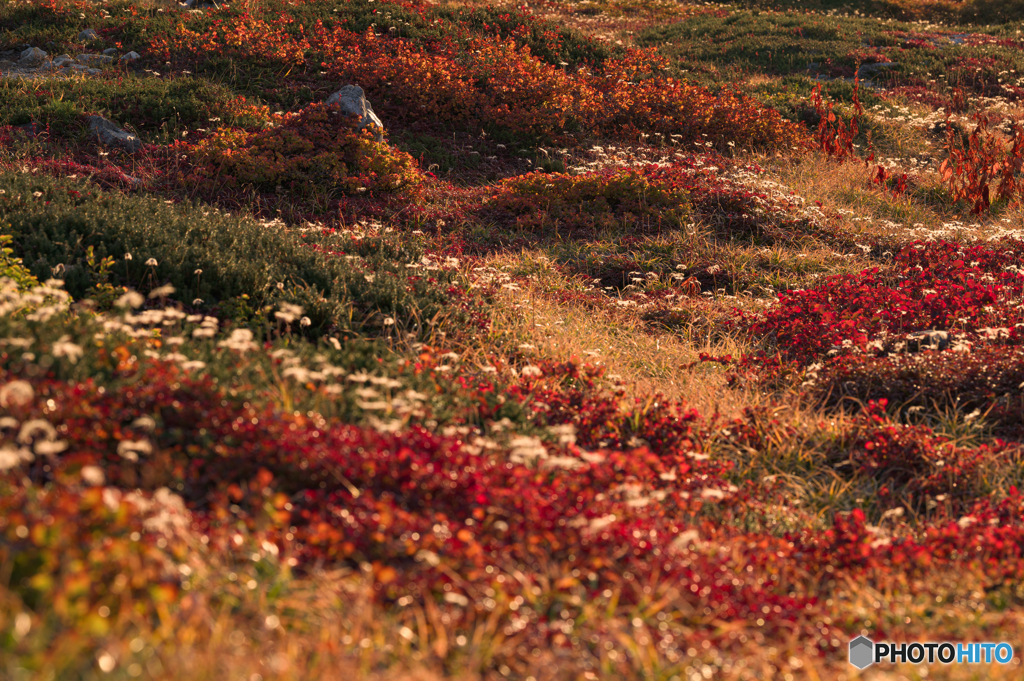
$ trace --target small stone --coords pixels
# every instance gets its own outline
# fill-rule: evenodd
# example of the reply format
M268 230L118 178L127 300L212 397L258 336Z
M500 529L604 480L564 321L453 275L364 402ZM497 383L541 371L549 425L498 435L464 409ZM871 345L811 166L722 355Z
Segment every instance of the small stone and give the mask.
M47 58L47 52L35 47L31 47L20 53L19 63L26 65L32 66L41 64Z
M39 130L38 125L34 122L30 122L24 124L11 126L22 131L30 138L32 138L39 134Z
M96 67L112 63L113 61L113 57L99 54L79 54L76 60L91 67Z
M103 51L103 55L112 57L116 55L117 53L117 49L112 47L108 48Z
M90 131L102 145L119 147L129 152L139 151L143 145L142 141L135 135L123 130L110 121L98 115L93 115L86 118L89 125Z
M60 68L70 64L74 63L74 59L69 55L63 54L53 59L53 66Z
M119 62L129 62L134 61L140 58L140 55L134 51L131 51L121 56Z
M918 352L926 348L931 348L941 350L946 350L949 346L949 335L947 331L937 330L930 330L911 333L907 335L907 349L911 352Z
M357 85L346 85L329 97L326 102L327 106L338 105L343 113L351 115L358 115L360 119L358 126L360 130L367 128L373 129L376 139L382 142L384 126L380 120L373 111L371 105L365 97L363 89Z
M86 42L93 41L101 39L94 29L85 29L78 34L78 40L82 42Z

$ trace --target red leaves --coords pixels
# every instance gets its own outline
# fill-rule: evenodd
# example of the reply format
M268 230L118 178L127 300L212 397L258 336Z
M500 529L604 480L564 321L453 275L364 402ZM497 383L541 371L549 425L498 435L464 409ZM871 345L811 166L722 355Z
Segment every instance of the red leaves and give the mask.
M973 484L983 462L999 454L1005 448L997 441L993 447L983 446L971 448L955 446L948 437L936 434L927 426L909 426L890 421L884 414L885 399L877 403L871 402L854 427L852 434L854 440L851 462L860 468L861 473L899 489L903 497L901 503L908 503L923 513L927 498L942 497L954 512L959 512L974 501L975 488Z
M964 247L946 242L909 244L897 253L892 268L866 270L856 275L830 277L813 289L781 293L779 304L754 320L749 329L756 335L773 335L785 358L803 363L827 356L867 350L868 342L882 343L875 350L890 352L909 333L936 329L954 331L969 339L976 338L986 328L1005 328L1008 337L1017 338L1016 322L1024 322L1024 314L1011 302L1024 292L1024 275L1003 268L1017 267L1019 258L1012 249L1019 249L1017 242L1011 240L982 246Z
M947 119L946 128L946 149L949 157L941 163L939 171L953 201L966 201L972 204L972 212L979 214L988 210L994 200L1011 200L1020 193L1024 166L1024 127L1017 123L1013 124L1008 150L1003 138L989 128L990 120L986 115L975 115L976 129L967 137L967 145Z
M883 165L878 165L877 170L872 179L873 183L888 189L898 196L905 194L908 188L907 182L909 178L905 172L898 176L892 174Z
M848 158L856 157L853 142L859 132L858 119L862 112L858 94L859 80L855 82L854 97L854 103L856 115L847 122L836 116L833 103L829 102L826 106L821 95L822 87L820 83L816 85L811 95L811 102L820 119L817 132L818 147L829 157L841 162Z

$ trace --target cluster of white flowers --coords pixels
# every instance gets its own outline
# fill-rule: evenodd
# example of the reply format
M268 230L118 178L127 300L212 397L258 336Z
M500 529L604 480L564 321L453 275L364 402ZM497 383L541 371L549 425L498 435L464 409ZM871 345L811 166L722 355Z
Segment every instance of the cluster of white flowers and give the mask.
M0 472L34 460L38 457L50 457L65 451L68 446L67 441L59 438L57 430L48 420L38 418L20 422L12 416L0 417L0 435L6 440L9 434L13 441L0 445ZM10 408L29 404L36 396L31 384L23 380L15 379L0 386L0 407Z
M69 309L71 300L69 295L63 289L63 282L55 279L47 280L43 285L35 287L27 291L20 291L16 282L9 278L4 277L0 279L0 318L21 311L29 311L26 318L32 321L45 322L57 315L66 313Z

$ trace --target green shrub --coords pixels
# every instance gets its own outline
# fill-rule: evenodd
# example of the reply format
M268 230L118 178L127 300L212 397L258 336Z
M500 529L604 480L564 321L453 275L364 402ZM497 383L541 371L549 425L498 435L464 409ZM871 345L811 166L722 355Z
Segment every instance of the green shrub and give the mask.
M80 298L109 275L111 285L132 287L144 291L166 283L175 286L178 299L204 308L219 305L222 311L238 307L242 300L256 318L267 315L266 307L286 301L301 305L312 323L307 330L315 335L330 330L373 334L398 330L423 333L445 321L460 323L468 319L466 300L452 300L466 294L458 274L439 268L427 273L406 264L419 263L424 253L414 241L389 236L360 238L316 230L299 233L249 218L232 216L203 205L168 205L161 200L96 191L83 183L15 173L0 174L0 219L9 222L14 248L32 274L43 279L60 272L72 297ZM90 255L95 263L113 256L115 265L103 273L88 265Z
M896 45L896 39L886 33L896 26L873 20L844 17L812 16L795 13L768 13L734 12L724 16L709 14L700 15L672 25L654 27L641 33L637 39L639 45L660 47L662 53L675 59L682 68L693 69L702 64L713 64L720 68L748 73L765 71L783 74L806 72L810 64L852 67L855 61L850 54L867 45Z
M73 137L86 131L78 119L84 114L102 114L122 126L130 126L145 139L164 133L173 133L183 129L214 127L218 118L221 125L255 126L267 120L260 109L238 100L229 88L191 77L167 79L128 76L117 80L94 78L82 80L51 80L42 85L11 79L0 79L0 125L17 125L33 122L51 129L51 134Z
M9 278L17 284L19 289L27 289L38 285L38 280L24 267L20 258L14 257L14 250L8 247L13 238L6 234L0 233L0 279ZM4 225L0 224L0 229L4 229Z

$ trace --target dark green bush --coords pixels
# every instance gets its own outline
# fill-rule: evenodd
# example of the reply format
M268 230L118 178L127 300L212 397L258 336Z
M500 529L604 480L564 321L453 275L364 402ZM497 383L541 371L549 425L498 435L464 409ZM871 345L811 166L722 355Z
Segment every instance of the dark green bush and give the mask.
M203 80L187 77L167 79L128 76L115 80L95 78L80 80L54 80L33 84L11 79L0 80L0 125L19 125L34 121L42 127L50 126L51 134L75 136L85 130L78 120L82 114L102 114L122 126L130 126L145 139L163 133L216 126L209 119L219 117L221 125L252 125L258 122L251 113L252 109L241 104L229 88Z
M197 307L220 306L220 311L266 318L266 308L285 301L301 305L311 321L309 333L348 331L370 335L397 330L427 334L436 324L466 322L465 306L451 298L464 296L465 289L456 273L440 270L425 272L405 265L419 261L424 252L414 241L388 236L357 239L320 230L300 232L242 217L232 216L203 205L168 205L161 200L96 191L86 184L15 173L0 174L0 221L9 223L15 254L23 258L28 269L42 280L60 272L71 295L78 299L109 276L109 284L135 288L144 292L168 282L177 289L176 298L187 304L198 297ZM87 263L91 246L95 262L112 256L115 265L103 272ZM395 324L383 325L389 316ZM152 257L158 265L146 264Z
M762 13L755 10L699 15L671 25L653 27L637 35L637 45L655 47L673 61L676 74L711 86L757 74L795 75L800 74L852 78L857 64L892 63L888 66L862 72L862 76L884 87L927 86L934 78L952 88L960 87L989 97L1005 94L1000 79L1008 72L1024 72L1024 54L1010 43L981 42L975 43L954 39L957 31L987 33L1012 40L1017 37L1008 26L980 29L946 27L947 35L929 33L919 25L866 17L813 15L795 11Z

